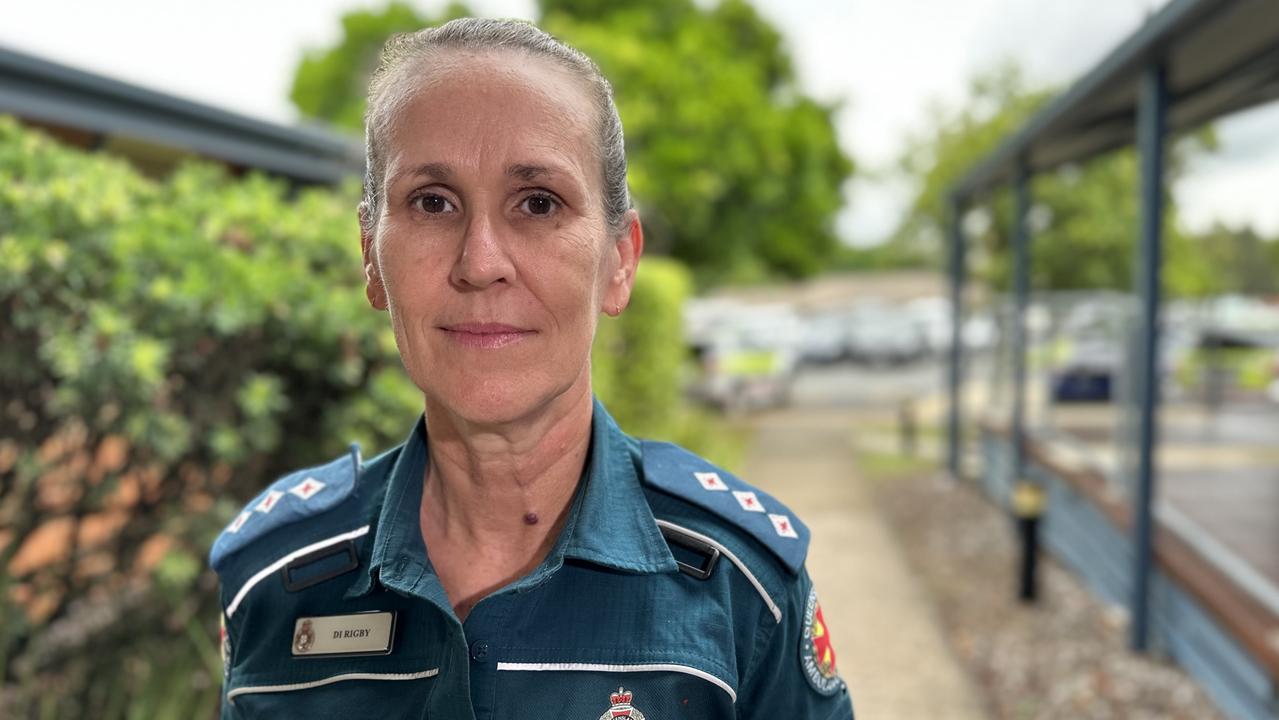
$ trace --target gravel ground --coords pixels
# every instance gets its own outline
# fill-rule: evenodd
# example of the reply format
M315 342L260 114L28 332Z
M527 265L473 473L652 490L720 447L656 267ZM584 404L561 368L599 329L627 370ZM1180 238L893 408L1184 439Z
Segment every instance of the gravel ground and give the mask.
M1040 565L1040 603L1032 607L1016 601L1016 549L1012 521L969 486L958 486L936 476L896 474L879 478L877 498L910 563L935 600L944 631L958 658L983 692L992 717L1002 719L1053 718L1182 718L1198 720L1221 717L1202 690L1182 671L1166 661L1135 655L1127 650L1126 613L1097 601L1074 576L1049 558Z

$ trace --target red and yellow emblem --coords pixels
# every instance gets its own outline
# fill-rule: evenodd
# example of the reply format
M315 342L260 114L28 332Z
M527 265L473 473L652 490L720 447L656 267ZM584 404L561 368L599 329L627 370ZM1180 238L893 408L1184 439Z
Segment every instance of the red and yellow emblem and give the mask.
M814 652L814 659L821 674L826 677L836 677L835 667L836 659L829 634L824 619L822 609L818 603L812 629L812 641Z
M819 693L825 695L832 695L842 690L843 684L836 671L836 656L831 639L815 590L810 592L805 611L804 627L800 642L800 658L803 671L810 685Z

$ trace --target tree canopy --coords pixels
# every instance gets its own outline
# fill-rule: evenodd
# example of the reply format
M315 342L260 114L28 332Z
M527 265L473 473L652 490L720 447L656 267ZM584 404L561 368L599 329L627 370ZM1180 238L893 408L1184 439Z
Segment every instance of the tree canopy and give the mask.
M1131 288L1133 280L1138 219L1137 198L1139 179L1136 153L1130 148L1038 176L1031 182L1033 242L1032 284L1037 289ZM1054 93L1052 89L1031 87L1016 65L1006 63L973 79L966 99L957 107L935 107L929 127L911 138L900 165L917 181L915 196L892 242L917 249L930 249L933 256L941 259L940 247L946 220L947 193L952 184L1023 124ZM1009 286L1012 208L1009 190L1003 189L978 200L972 210L981 221L969 224L970 239L976 245L977 275L1000 288ZM1216 290L1217 284L1204 261L1203 244L1187 236L1176 221L1176 208L1169 197L1167 207L1167 247L1165 280L1171 293L1191 296ZM1214 143L1210 129L1176 142L1169 154L1168 177L1174 181L1183 171L1188 156Z
M803 95L781 34L743 0L724 0L710 7L683 0L652 2L602 2L598 0L542 0L538 25L591 56L612 82L626 132L631 186L645 224L649 250L668 254L690 265L701 281L744 280L777 275L795 277L816 273L837 251L833 220L842 203L841 188L854 166L838 144L831 116L835 108ZM343 17L343 38L336 47L308 52L299 67L291 96L304 115L353 129L360 128L366 82L382 43L394 32L415 29L467 14L465 6L453 4L439 17L422 17L398 1L379 11L356 11Z

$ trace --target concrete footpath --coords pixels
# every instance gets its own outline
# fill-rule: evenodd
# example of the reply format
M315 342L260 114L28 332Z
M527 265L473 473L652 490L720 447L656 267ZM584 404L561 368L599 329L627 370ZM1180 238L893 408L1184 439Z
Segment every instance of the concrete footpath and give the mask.
M767 413L757 417L757 432L744 466L743 478L783 500L814 532L807 566L817 588L837 658L837 668L849 686L858 720L966 719L987 717L973 688L947 647L927 595L912 573L888 528L877 512L870 487L855 475L852 442L856 415L848 410L804 409Z

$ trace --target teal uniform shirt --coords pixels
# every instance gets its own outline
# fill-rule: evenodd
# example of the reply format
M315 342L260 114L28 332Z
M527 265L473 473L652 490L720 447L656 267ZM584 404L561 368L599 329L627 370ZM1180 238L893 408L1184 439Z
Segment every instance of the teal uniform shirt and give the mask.
M363 464L358 453L284 477L252 501L215 542L210 559L220 578L224 629L223 718L425 718L435 720L509 718L631 720L747 718L840 719L853 717L846 686L836 673L828 635L804 563L809 531L775 499L674 445L639 441L624 434L596 401L587 465L559 539L539 568L479 601L463 623L458 620L428 559L418 522L428 447L422 419L403 444Z

